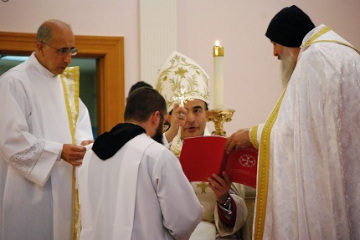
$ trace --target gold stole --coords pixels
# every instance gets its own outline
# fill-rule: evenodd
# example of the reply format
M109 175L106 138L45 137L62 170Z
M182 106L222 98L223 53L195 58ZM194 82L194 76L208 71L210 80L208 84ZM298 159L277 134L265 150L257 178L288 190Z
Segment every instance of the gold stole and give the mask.
M305 48L311 45L312 44L320 42L331 42L346 46L351 48L356 51L356 52L360 54L360 51L350 44L335 40L316 40L317 38L326 33L332 30L329 27L325 26L320 31L315 34L306 42L301 46L301 48Z
M257 149L259 149L259 144L257 140L258 125L255 126L250 129L250 141L253 147Z
M68 117L70 129L72 140L72 144L76 144L75 135L76 125L79 113L79 67L77 66L75 67L67 67L64 72L60 76L64 92L64 96ZM72 231L72 239L75 240L77 239L80 231L79 210L78 191L76 187L76 169L73 165L72 178L72 200L73 208Z
M260 147L260 151L258 164L258 179L257 188L258 190L256 198L256 213L254 227L254 240L260 240L263 238L265 218L266 216L266 207L268 191L269 172L270 160L270 136L272 128L277 118L279 110L283 97L285 93L286 88L283 93L273 111L270 116L267 120L264 126L261 137ZM334 40L315 40L322 35L332 30L325 26L320 31L315 34L305 43L300 48L305 48L315 43L322 42L332 42L347 46L351 48L360 53L356 48L349 44Z
M258 239L261 240L263 237L265 217L266 215L266 205L268 190L269 167L270 153L270 136L272 128L277 118L281 103L286 91L286 88L282 94L271 114L267 120L263 128L261 136L259 152L258 170L257 189L258 189L256 197L256 213L255 220L254 239Z

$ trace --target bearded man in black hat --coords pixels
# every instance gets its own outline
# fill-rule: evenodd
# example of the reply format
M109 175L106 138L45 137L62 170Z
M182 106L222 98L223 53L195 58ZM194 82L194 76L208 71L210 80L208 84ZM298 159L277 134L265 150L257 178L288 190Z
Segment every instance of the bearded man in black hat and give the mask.
M347 41L323 24L315 27L310 18L302 10L294 5L283 9L272 19L265 34L274 46L274 55L281 61L283 66L285 89L276 106L264 124L260 124L250 129L240 129L228 139L227 150L252 145L259 149L256 205L254 225L254 239L360 239L360 173L360 137L360 58L359 51Z

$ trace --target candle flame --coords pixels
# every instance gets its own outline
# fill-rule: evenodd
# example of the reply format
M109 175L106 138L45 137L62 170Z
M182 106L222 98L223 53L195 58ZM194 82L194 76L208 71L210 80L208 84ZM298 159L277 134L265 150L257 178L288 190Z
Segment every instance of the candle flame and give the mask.
M215 42L215 46L221 46L220 41L221 40L216 40Z

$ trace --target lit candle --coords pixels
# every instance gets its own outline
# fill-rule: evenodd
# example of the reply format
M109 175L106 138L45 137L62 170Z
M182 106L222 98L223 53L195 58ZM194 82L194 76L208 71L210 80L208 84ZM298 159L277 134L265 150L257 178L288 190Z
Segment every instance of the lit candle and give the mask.
M224 101L224 87L223 68L224 48L224 47L220 45L220 41L216 39L215 44L213 47L214 65L214 108L217 109L223 109Z

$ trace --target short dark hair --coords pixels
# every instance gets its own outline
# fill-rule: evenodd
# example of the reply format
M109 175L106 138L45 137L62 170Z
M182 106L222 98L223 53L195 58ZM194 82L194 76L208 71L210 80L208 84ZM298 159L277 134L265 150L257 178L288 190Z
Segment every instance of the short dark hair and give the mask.
M165 100L155 89L146 87L142 87L135 90L128 96L124 116L124 121L128 121L132 120L140 122L145 122L150 116L152 114L157 111L160 111L160 113L163 117L166 113L167 109Z
M149 84L143 81L139 81L137 82L131 86L131 87L128 94L129 95L135 90L139 88L144 87L153 88L152 85Z

